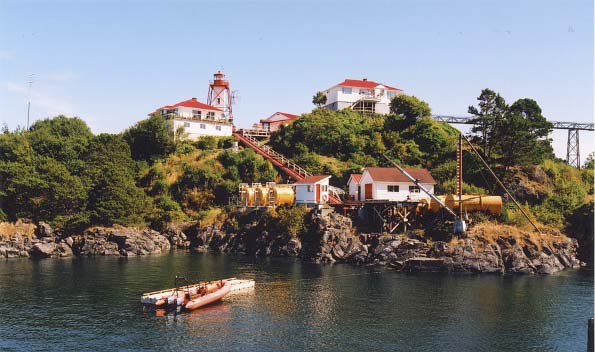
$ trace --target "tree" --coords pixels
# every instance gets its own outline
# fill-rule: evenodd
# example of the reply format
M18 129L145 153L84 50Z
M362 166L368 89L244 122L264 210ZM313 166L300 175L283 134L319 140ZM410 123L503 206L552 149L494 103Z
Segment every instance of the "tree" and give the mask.
M148 118L139 122L135 125L124 132L123 137L129 145L131 150L133 160L143 160L151 162L164 157L171 153L174 149L173 133L167 125L166 119L162 116L158 114L153 114Z
M475 116L471 121L474 125L471 131L474 133L478 133L482 136L480 141L483 145L483 153L489 158L491 158L493 149L494 138L494 131L497 125L502 119L508 108L504 99L499 94L488 88L482 90L481 94L477 99L479 108L470 105L467 112Z
M312 103L318 107L319 108L327 104L327 97L323 92L319 91L313 97Z
M390 112L395 115L402 116L405 120L406 124L409 125L413 123L416 119L424 117L431 116L431 110L428 103L419 99L416 97L402 94L398 94L391 100L390 107Z
M553 126L542 114L541 109L535 100L525 98L518 100L511 105L503 116L500 122L494 126L492 133L492 147L501 155L500 162L507 168L514 165L519 165L540 164L544 159L553 157L553 150L551 144L551 140L546 138L552 130Z

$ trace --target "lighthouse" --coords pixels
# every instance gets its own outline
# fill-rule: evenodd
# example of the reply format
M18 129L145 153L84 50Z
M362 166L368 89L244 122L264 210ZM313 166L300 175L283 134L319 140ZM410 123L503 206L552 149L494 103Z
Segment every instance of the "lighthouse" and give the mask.
M232 94L230 88L229 81L225 79L225 75L222 71L218 70L214 75L214 79L210 82L208 96L207 100L207 104L217 108L223 111L224 117L231 123L233 123L233 118L232 107L233 101Z

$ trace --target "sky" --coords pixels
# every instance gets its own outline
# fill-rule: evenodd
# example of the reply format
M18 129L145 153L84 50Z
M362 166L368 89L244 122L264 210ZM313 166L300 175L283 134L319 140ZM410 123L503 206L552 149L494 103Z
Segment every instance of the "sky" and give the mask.
M299 114L312 110L312 94L337 84L346 78L365 78L397 87L428 102L434 114L465 116L484 87L498 91L509 103L524 97L536 99L548 120L594 122L594 29L592 0L519 0L479 1L475 0L359 1L264 1L18 1L0 0L0 123L11 129L27 125L27 101L31 101L31 121L61 114L83 118L95 133L123 131L159 107L195 97L206 103L209 81L216 70L223 69L239 97L234 109L235 124L245 128L277 111ZM565 159L567 131L559 130L552 135L555 154ZM582 161L595 147L594 132L580 132Z

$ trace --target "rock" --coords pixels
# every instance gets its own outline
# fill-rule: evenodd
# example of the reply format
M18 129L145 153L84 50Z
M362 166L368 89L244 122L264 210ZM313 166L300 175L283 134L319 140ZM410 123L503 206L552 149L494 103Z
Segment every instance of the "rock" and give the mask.
M54 232L50 225L44 222L39 222L37 226L35 231L35 235L39 238L52 237L54 237Z
M31 248L30 253L31 257L36 258L47 258L51 257L53 253L57 250L57 245L54 243L37 243Z

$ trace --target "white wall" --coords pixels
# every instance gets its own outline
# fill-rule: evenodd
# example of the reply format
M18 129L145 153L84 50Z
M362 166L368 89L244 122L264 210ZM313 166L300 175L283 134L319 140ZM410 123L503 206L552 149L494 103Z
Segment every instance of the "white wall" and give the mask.
M296 197L295 204L317 204L316 199L316 184L295 184L296 193ZM320 203L324 203L321 198L326 195L327 200L329 197L328 187L329 183L329 178L316 183L321 185L321 193L320 197L321 201ZM325 184L328 191L323 191L322 189ZM308 186L311 186L312 190L308 192Z
M184 131L187 135L189 140L196 140L202 136L232 136L232 125L206 121L196 121L176 119L171 119L167 121L174 132L181 126L184 127ZM201 125L204 125L204 128L201 128ZM219 131L216 126L220 127ZM186 123L189 126L185 126Z
M175 108L177 109L177 113L180 117L191 118L193 117L193 110L200 110L201 112L201 118L206 120L207 116L207 115L210 110L206 110L180 106L180 107ZM220 120L224 119L224 117L223 112L219 111L213 111L215 116L215 120Z
M429 199L430 197L424 192L420 190L419 193L415 192L409 192L409 186L414 186L414 182L377 182L373 181L369 173L365 170L360 181L361 189L361 196L362 200L365 200L365 184L372 183L372 199L377 200L403 201L407 200L407 196L411 200ZM434 184L426 184L422 183L422 186L428 190L432 195L434 192ZM388 185L399 185L399 192L388 192Z
M359 200L358 197L358 184L351 178L350 178L348 186L348 191L349 197L350 199Z

